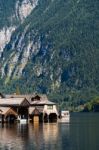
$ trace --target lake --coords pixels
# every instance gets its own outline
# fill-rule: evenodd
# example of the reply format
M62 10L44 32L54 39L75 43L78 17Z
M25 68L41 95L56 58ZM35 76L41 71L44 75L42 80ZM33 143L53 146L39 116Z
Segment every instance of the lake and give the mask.
M33 125L32 123L27 125L23 124L18 124L18 123L13 125L7 124L1 125L0 123L0 150L99 150L99 113L72 113L70 119L70 123L55 123L35 124Z

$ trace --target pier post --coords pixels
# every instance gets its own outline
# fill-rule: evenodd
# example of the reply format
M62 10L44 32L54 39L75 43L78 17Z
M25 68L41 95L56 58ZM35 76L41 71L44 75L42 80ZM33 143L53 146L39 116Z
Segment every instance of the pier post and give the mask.
M44 122L44 113L42 116L42 122Z
M0 114L0 122L2 122L2 114Z
M47 120L48 118L48 124L49 122L49 115L48 113Z

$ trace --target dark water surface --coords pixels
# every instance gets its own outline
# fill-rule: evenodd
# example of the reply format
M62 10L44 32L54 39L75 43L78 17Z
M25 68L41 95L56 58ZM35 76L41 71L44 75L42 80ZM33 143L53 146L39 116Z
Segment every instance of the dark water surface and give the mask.
M71 116L70 123L67 124L65 123L39 124L41 125L35 124L36 125L31 124L27 125L22 125L18 124L12 125L6 125L8 124L2 125L0 123L0 150L99 150L99 113L72 113Z

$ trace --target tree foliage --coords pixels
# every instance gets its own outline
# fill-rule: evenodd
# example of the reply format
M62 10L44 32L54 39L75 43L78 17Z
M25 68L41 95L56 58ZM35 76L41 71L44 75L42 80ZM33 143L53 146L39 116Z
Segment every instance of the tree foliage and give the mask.
M25 44L28 43L28 39L33 39L35 33L36 33L35 40L39 39L42 44L39 51L36 56L33 54L31 58L27 64L20 79L16 80L11 80L6 86L3 82L4 79L0 81L1 85L0 90L7 93L11 92L15 92L17 85L20 89L21 93L30 93L35 92L44 93L48 94L49 98L54 101L59 103L61 107L67 108L68 107L75 107L83 103L85 103L93 97L99 95L99 24L99 7L98 9L99 4L99 0L57 0L51 1L53 0L39 0L39 4L35 9L25 20L17 29L12 36L12 41L14 41L16 36L21 34L24 30L26 26L28 26L28 30L25 36ZM2 4L6 2L3 0L1 5L2 11L0 15L0 25L7 24L8 21L5 18L10 15L13 11L14 5L13 1L9 0L4 5ZM42 74L39 77L35 75L35 71L33 69L34 66L39 66L39 65L43 66L44 70ZM10 52L11 52L9 46L3 51L7 58ZM90 112L93 108L93 103L87 103L86 106ZM59 81L59 87L56 85L57 81ZM51 74L53 76L53 80L50 79ZM59 74L59 69L61 70ZM8 7L4 6L7 5Z

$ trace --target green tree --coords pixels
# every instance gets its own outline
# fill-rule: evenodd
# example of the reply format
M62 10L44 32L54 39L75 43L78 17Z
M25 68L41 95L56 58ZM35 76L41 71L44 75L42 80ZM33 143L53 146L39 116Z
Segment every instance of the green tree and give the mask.
M15 91L16 95L20 95L20 90L18 86L16 88L16 93Z

